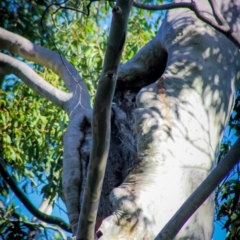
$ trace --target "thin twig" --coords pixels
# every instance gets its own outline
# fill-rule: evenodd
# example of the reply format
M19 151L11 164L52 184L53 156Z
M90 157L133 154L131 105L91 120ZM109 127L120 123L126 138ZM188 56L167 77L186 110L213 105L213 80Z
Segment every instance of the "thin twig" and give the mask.
M227 26L226 27L226 31L229 31L230 29L226 21L223 17L218 6L217 2L214 0L209 0L209 2L211 6L212 10L216 20L217 20L219 25Z

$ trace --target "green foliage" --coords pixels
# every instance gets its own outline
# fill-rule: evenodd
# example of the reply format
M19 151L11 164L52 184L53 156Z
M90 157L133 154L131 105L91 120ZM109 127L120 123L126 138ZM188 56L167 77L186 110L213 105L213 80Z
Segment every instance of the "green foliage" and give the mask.
M96 3L92 4L91 15L89 18L83 14L79 18L79 13L73 13L71 23L67 22L60 18L55 17L54 25L57 27L57 31L52 34L50 38L54 43L57 52L63 56L76 67L87 85L93 101L96 91L97 83L101 73L107 41L108 33L111 22L110 16L110 11L108 2ZM150 21L152 14L151 12L135 9L130 16L129 27L129 31L127 37L125 50L123 54L122 63L133 57L136 52L145 44L154 37L158 27L158 19L155 21Z
M235 130L235 134L238 138L240 135L240 93L239 91L236 97L234 108L234 112L231 116L230 120L229 125L232 130Z
M216 213L216 220L220 222L223 229L227 230L227 235L226 239L231 240L240 239L240 179L240 164L238 164L224 181L220 185L216 191L215 195ZM234 131L234 136L235 138L240 136L240 93L238 93L235 101L234 110L230 119L229 125L230 131ZM226 141L221 144L220 152L219 161L227 154L231 147L231 141Z
M56 32L53 36L54 37L54 41L58 49L61 49L61 52L58 50L64 57L74 65L81 75L87 85L89 90L92 97L95 95L97 83L100 73L103 62L106 40L107 38L105 34L96 24L93 19L86 19L84 18L78 21L74 21L69 29L62 28L61 31ZM99 35L95 34L98 31Z
M63 133L65 130L68 118L66 114L46 100L38 96L25 85L18 81L11 85L7 85L7 80L5 86L5 91L1 90L1 102L2 104L0 112L0 128L2 129L3 143L2 148L3 156L9 166L11 166L10 170L14 179L19 182L22 181L21 187L26 194L38 190L37 185L42 184L41 192L50 199L54 199L56 195L61 196L61 183L62 161L62 153L63 149L62 142ZM8 190L4 182L1 180L1 195L7 196ZM52 81L54 76L49 75ZM21 225L20 223L19 228L14 228L20 230ZM19 223L14 220L14 224Z
M16 210L13 204L10 205L6 207L1 207L0 210L0 233L5 233L3 234L5 235L1 234L2 239L16 239L16 237L15 230L16 232L18 237L22 239L27 239L27 234L24 224L24 219L14 210Z
M34 43L36 41L40 43L42 34L41 29L39 26L39 21L42 15L44 10L51 1L41 0L32 1L30 0L1 0L0 5L0 26L5 28L18 34L27 37L31 37L31 39Z
M3 154L5 158L9 160L12 166L16 167L26 175L31 178L33 177L32 172L39 171L49 171L51 159L59 159L57 152L62 151L62 147L59 147L56 152L55 146L59 145L62 141L62 135L66 125L67 117L66 115L46 100L40 97L35 95L35 93L22 83L19 82L10 87L6 87L5 91L1 90L1 94L3 98L4 106L1 111L0 127L1 127L3 135ZM27 164L33 165L30 170L26 165Z
M60 232L55 232L47 230L45 229L48 228L53 228L50 226L44 226L44 225L40 223L30 222L28 218L25 216L19 213L18 209L14 205L14 203L12 203L7 206L4 206L0 204L0 238L4 240L11 240L15 239L28 240L35 239L36 234L39 234L37 239L47 239L64 240L63 236L65 236ZM57 229L52 229L55 230Z
M237 176L232 175L232 177L227 179L220 187L219 191L217 192L217 196L221 199L218 199L217 204L217 220L222 222L223 226L221 228L226 229L227 233L228 233L226 239L239 239L240 237L240 214L239 216L240 208L240 203L239 199L240 195L240 187L239 180L240 182L239 173L239 166L237 166L237 171L238 176L237 180L235 177Z

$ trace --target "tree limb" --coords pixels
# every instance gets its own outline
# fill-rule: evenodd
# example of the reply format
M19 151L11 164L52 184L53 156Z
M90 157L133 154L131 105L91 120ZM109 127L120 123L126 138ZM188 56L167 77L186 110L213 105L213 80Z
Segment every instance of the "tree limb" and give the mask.
M132 5L132 0L118 0L112 11L113 14L110 32L102 73L99 82L93 110L92 131L93 135L92 140L92 145L87 182L87 186L85 192L85 197L82 205L77 234L77 239L87 239L91 240L94 239L95 231L95 224L102 186L104 177L110 142L111 114L111 105L117 79L118 70L127 32L127 25L129 13Z
M32 228L32 227L46 229L46 228L56 231L61 235L62 239L66 239L66 237L63 231L57 227L51 225L47 225L43 223L37 223L33 222L23 221L24 224ZM17 220L11 220L10 218L10 222L14 222ZM38 239L36 237L36 235L34 239ZM32 239L34 238L29 238Z
M193 11L199 19L203 21L222 33L223 34L239 48L240 48L240 39L237 33L231 31L230 27L229 26L222 16L216 3L215 0L209 0L210 4L212 7L213 12L216 19L222 25L220 25L213 20L207 17L198 9L197 5L194 0L191 1L191 3L187 3L181 2L183 3L174 3L159 5L153 5L140 3L135 0L133 3L133 7L134 6L141 9L156 11L157 10L169 10L179 8L187 8Z
M191 216L204 202L216 188L220 183L240 160L240 137L225 157L203 182L182 205L179 209L161 231L158 236L157 239L165 240L174 239L174 238L184 224Z
M230 41L234 43L237 48L240 48L240 39L236 32L232 32L229 26L226 21L221 19L219 12L220 14L220 12L216 3L215 5L212 0L209 0L212 7L213 12L217 17L217 21L222 21L220 22L225 24L224 25L220 25L213 20L207 17L200 11L199 10L195 2L193 0L192 2L194 6L192 10L195 12L196 16L204 22L208 24L214 28L219 31L227 37Z
M69 91L75 96L79 94L78 88L81 89L81 107L88 109L90 108L90 97L87 88L86 84L85 84L72 64L71 64L64 58L60 55L45 48L32 43L28 40L20 36L10 32L0 27L0 48L3 49L8 50L13 53L17 54L26 59L51 69L59 76L63 79ZM77 101L79 100L79 96L77 96ZM73 108L72 106L68 108Z
M118 74L118 79L117 83L116 90L129 89L129 88L134 89L140 89L153 82L160 76L162 75L165 69L167 61L167 53L156 37L150 41L145 45L127 62L120 66Z
M45 196L45 193L41 204L38 208L39 210L40 211L46 214L51 215L52 213L54 201L55 199L57 197L54 197L54 199L50 199ZM29 231L28 236L29 239L32 239L34 236L36 240L38 239L37 236L41 234L41 231L40 231L36 229ZM38 220L35 216L32 218L32 222L33 224L38 222Z
M2 158L0 158L0 172L3 178L10 187L11 189L28 210L30 212L39 219L47 223L57 225L66 231L71 232L70 226L60 218L51 216L44 213L38 210L32 203L29 199L22 191L18 186L11 176L5 168L6 168L5 164Z
M3 70L9 74L13 73L21 79L27 85L38 94L42 96L50 101L55 105L64 110L65 108L66 102L71 98L72 94L64 92L58 89L47 82L41 77L30 67L26 64L12 57L5 54L0 53L0 62Z
M215 19L217 20L219 25L223 25L227 28L224 30L229 31L230 29L226 21L223 17L221 13L218 5L216 1L214 0L209 0L209 2L211 6Z
M81 147L84 141L85 133L84 131L85 121L91 122L91 116L87 117L92 113L90 111L86 111L82 109L82 111L76 111L76 114L71 115L67 128L64 134L64 139L63 164L62 183L65 202L67 208L68 216L71 226L74 235L76 235L80 211L80 207L81 203L80 201L81 191L83 191L83 170L80 152Z
M141 9L148 10L156 11L157 10L169 10L179 8L187 8L192 9L194 4L185 2L177 3L173 3L158 5L153 5L141 3L135 0L134 2L133 0L133 6Z

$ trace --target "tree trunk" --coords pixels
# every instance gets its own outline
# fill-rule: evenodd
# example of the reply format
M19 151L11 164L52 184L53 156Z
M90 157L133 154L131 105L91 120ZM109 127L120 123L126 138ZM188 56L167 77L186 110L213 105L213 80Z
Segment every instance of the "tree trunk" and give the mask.
M190 195L208 175L215 166L215 161L217 157L221 138L232 109L235 91L235 82L240 82L240 62L239 52L235 45L221 33L197 18L193 11L181 8L169 11L155 38L140 50L134 58L121 66L112 109L112 115L111 144L98 214L98 225L102 222L97 234L102 239L156 239L157 235L167 222ZM82 202L86 180L91 142L91 125L89 119L84 116L78 122L81 134L78 140L78 154L79 163L72 168L78 168L80 179L70 180L72 173L65 164L63 183L65 180L65 195L68 195L67 189L72 186L69 181L73 181L80 194L80 203ZM213 220L214 204L211 196L205 202L183 226L175 239L211 239L213 231ZM227 20L233 29L237 30L236 23L240 18L237 14L240 4L235 1L230 4L225 2L221 6L223 14L233 13ZM71 207L69 216L73 231L76 234L77 224L80 206L77 196L70 196L77 205L74 211L71 201L67 201L68 211ZM213 19L211 8L207 0L195 0L197 5L209 18ZM71 142L67 139L74 130L69 130L65 135L65 151Z

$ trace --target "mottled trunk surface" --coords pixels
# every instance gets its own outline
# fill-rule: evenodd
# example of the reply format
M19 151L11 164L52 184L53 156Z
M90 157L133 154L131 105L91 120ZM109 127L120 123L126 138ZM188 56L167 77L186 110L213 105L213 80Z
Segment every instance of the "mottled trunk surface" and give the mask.
M232 108L235 91L234 82L240 78L240 59L238 50L225 36L197 18L192 11L185 9L178 9L169 11L156 37L143 48L135 57L120 68L118 84L112 108L112 123L111 144L98 215L100 220L104 219L98 233L102 239L155 239L160 231L181 205L206 177L214 166L221 138ZM213 218L214 204L210 197L187 222L175 239L189 239L210 240L213 232ZM81 124L83 135L79 148L81 178L80 191L80 203L83 197L83 190L85 186L91 141L91 126L86 119ZM200 0L195 3L211 17L211 9L207 1ZM76 224L77 216L71 224Z

